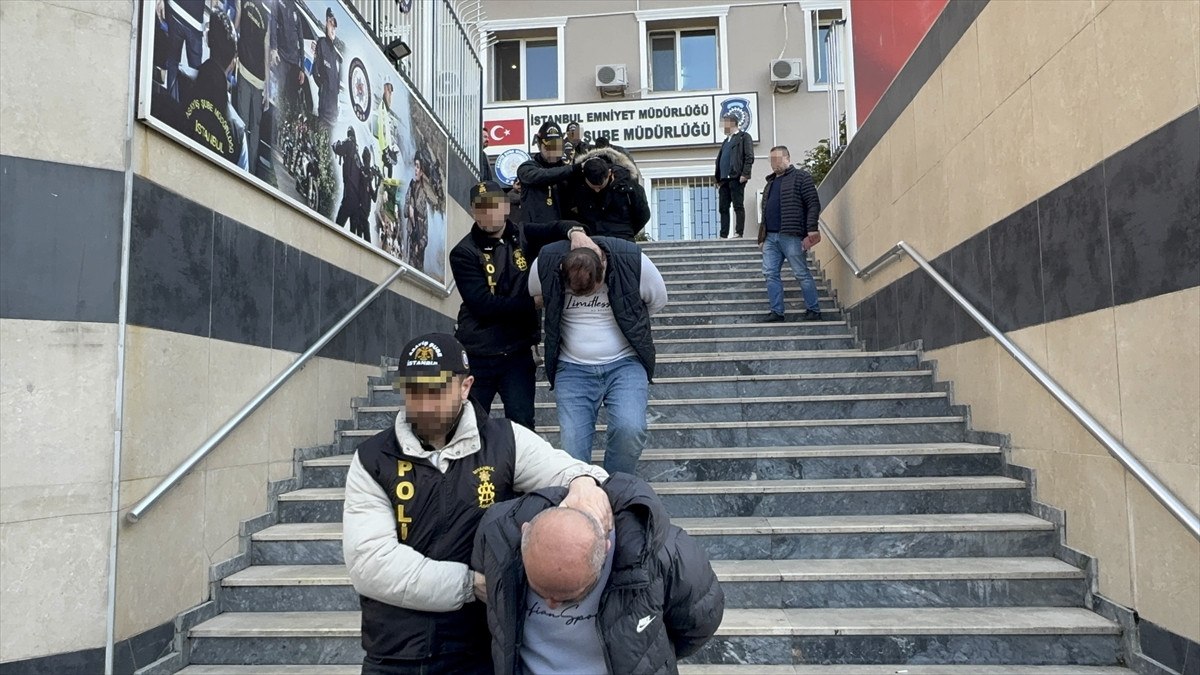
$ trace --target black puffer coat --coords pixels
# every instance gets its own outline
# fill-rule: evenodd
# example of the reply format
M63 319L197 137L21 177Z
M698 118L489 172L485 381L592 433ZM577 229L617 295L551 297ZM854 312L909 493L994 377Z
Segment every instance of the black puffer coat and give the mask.
M724 596L709 561L698 544L678 527L670 524L661 502L647 483L634 476L616 472L603 486L609 497L614 515L616 543L611 574L602 596L597 624L601 631L609 673L616 675L657 675L678 673L677 660L696 652L716 631L723 616ZM548 488L490 507L477 530L471 568L486 576L488 597L487 618L492 637L492 656L496 675L520 675L519 653L527 583L520 555L520 527L546 508L556 507L566 495L566 488ZM642 622L646 616L654 617L648 624Z
M570 218L582 222L590 236L609 236L632 241L650 220L651 212L636 164L629 158L612 147L597 149L575 158L575 164L580 165L592 158L599 157L607 162L613 173L611 183L598 193L588 187L582 175L577 173L572 179L572 194Z
M780 176L772 173L766 177L767 184L763 191L761 222L766 223L767 195L773 181L779 180L781 220L781 234L803 237L818 232L819 215L821 208L820 200L811 173L791 165ZM765 227L760 229L760 242L765 239Z

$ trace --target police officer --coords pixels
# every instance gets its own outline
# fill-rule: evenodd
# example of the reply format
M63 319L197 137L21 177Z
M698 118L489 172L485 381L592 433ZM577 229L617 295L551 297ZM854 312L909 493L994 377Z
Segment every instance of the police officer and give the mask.
M569 211L562 204L564 197L569 193L568 180L580 170L579 166L564 162L564 143L562 130L556 122L548 121L542 124L536 136L538 151L518 167L517 176L522 185L522 212L526 223L543 223L561 220L563 215Z
M481 182L472 190L471 199L475 222L471 230L451 251L449 261L456 285L463 300L458 316L456 336L463 344L471 361L474 380L471 397L488 413L496 394L500 395L508 419L529 428L534 427L535 365L531 349L540 341L539 317L533 300L527 292L529 267L545 244L569 238L574 246L595 246L579 223L564 221L518 225L509 220L510 202L498 183Z
M486 579L468 567L476 528L485 511L494 503L546 486L570 486L564 505L576 507L596 517L607 530L612 528L611 505L599 484L608 478L603 470L567 456L529 430L505 420L490 418L468 400L472 384L466 352L451 335L432 333L414 339L404 348L397 384L405 393L405 406L393 425L360 445L353 457L346 484L343 519L343 551L351 582L360 595L365 675L395 675L421 672L483 674L492 673L484 605Z

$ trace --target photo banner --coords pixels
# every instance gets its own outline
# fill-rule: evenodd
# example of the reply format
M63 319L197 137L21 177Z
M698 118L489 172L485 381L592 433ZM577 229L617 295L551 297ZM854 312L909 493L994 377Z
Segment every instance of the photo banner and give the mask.
M444 286L447 282L447 135L419 101L366 30L339 0L147 0L144 4L138 116L152 126L288 202L376 248Z
M740 130L748 132L754 141L759 140L757 92L730 94L683 96L592 103L484 108L484 132L488 138L487 154L496 155L512 148L531 149L533 139L542 123L549 120L565 127L568 122L579 122L584 141L593 143L598 136L605 136L614 144L630 150L719 144L725 137L720 117L727 112L737 115Z

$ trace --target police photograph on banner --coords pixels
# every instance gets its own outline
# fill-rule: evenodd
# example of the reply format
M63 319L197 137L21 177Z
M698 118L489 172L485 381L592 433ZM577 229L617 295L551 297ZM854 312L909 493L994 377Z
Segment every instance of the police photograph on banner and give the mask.
M446 281L446 195L444 179L448 148L447 135L419 102L366 31L339 0L150 0L144 3L141 87L139 91L139 118L170 137L223 164L227 168L391 256L443 285Z

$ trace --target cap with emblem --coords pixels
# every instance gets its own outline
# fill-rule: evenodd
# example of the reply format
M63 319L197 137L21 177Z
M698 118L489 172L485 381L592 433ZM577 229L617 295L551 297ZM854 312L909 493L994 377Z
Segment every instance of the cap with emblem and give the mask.
M546 121L540 127L538 133L538 138L541 142L545 142L551 140L563 138L563 133L561 128L556 122L550 121Z
M483 202L498 203L506 201L506 195L503 189L498 183L488 180L476 184L471 191L471 202L472 206L477 206Z
M415 338L403 350L396 381L397 386L411 383L416 384L436 384L449 381L454 375L465 375L469 373L468 357L461 343L451 335L443 333L431 333Z

